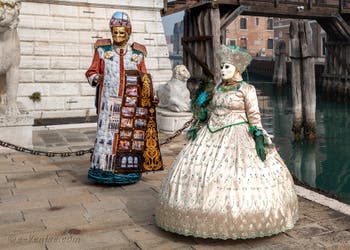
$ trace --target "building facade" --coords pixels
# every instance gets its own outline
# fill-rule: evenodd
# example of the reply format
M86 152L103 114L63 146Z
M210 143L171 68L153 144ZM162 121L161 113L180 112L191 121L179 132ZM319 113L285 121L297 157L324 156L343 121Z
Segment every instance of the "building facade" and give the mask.
M249 16L245 16L241 15L236 18L226 29L226 45L235 45L247 49L250 54L254 56L265 56L269 57L273 56L274 46L274 27L273 18L261 17Z
M36 118L86 117L95 115L94 101L95 89L89 86L85 77L85 72L91 63L93 54L95 41L99 38L110 38L109 19L116 10L125 11L130 15L133 31L130 41L136 41L143 44L147 47L146 67L152 75L155 88L161 84L166 83L172 76L171 66L163 26L161 20L160 11L163 7L163 0L146 1L142 0L91 0L87 1L73 0L62 0L50 1L32 0L30 1L22 1L22 5L18 30L21 46L20 82L18 92L18 102ZM34 102L28 97L35 92L40 92L42 97L40 102Z

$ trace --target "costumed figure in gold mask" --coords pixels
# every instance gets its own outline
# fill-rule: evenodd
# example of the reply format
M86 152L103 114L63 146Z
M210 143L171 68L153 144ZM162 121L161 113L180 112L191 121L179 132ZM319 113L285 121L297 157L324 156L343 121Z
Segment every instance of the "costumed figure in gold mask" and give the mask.
M255 87L242 80L242 75L251 60L251 56L244 50L238 47L230 47L222 46L218 53L221 59L221 70L222 82L214 88L214 92L207 108L203 106L209 94L204 92L200 93L195 101L201 108L202 114L195 116L203 121L203 126L196 133L191 135L192 140L188 143L175 160L161 186L156 213L156 222L158 226L168 231L184 235L206 238L231 239L240 239L253 238L273 235L292 228L298 218L298 203L291 175L262 126Z
M86 74L89 84L96 88L96 107L98 116L97 127L97 132L94 150L91 159L91 166L87 177L93 181L106 184L131 184L140 180L141 172L159 170L163 168L159 147L157 129L155 117L155 102L153 98L153 89L151 76L147 73L145 65L146 47L136 42L129 44L129 40L132 30L130 19L126 13L118 11L113 14L109 24L113 39L98 39L95 44L95 52L92 63Z

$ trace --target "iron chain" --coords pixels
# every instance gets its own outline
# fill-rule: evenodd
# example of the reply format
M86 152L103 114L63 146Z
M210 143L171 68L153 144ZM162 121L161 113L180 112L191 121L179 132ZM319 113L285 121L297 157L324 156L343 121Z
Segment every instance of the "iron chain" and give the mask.
M0 146L15 150L21 152L28 153L34 155L41 156L54 157L58 156L65 157L76 156L80 156L84 155L88 153L93 153L94 148L87 149L70 152L71 151L61 152L43 151L31 149L25 147L19 146L0 140ZM178 130L171 136L167 138L166 138L164 142L160 143L160 145L164 145L169 143L175 138L179 136L185 129L189 127L194 119L192 117L192 119L186 122L182 128Z

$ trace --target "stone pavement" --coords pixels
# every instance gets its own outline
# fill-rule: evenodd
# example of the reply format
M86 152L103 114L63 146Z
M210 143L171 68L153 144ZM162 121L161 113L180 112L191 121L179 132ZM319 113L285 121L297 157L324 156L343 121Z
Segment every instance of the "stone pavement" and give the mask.
M154 213L158 190L166 171L144 174L141 181L134 185L117 187L96 185L88 181L86 176L89 165L89 155L60 158L47 158L14 152L9 154L0 154L0 249L102 249L182 249L210 250L215 249L254 249L258 250L269 249L350 249L350 217L300 197L300 219L294 229L276 236L249 240L213 240L181 236L163 231L155 226ZM92 147L95 134L95 128L81 128L58 130L34 131L34 144L37 149L60 151L85 149ZM184 138L180 137L173 142L161 147L165 165L169 167L174 158L184 145ZM161 134L161 142L169 135Z

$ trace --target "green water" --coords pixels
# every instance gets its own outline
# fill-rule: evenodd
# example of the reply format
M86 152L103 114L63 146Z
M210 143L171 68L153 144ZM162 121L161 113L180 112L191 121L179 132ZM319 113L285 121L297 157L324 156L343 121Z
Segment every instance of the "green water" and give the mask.
M317 91L316 117L317 123L317 139L313 142L303 140L299 142L295 142L291 131L293 118L292 111L291 91L289 86L282 88L277 88L271 83L263 83L255 82L254 84L257 90L259 101L260 110L262 114L262 121L265 128L270 134L274 135L274 142L280 154L285 161L290 170L298 180L307 185L327 192L331 194L341 201L350 204L350 104L338 103L324 99L321 92Z

